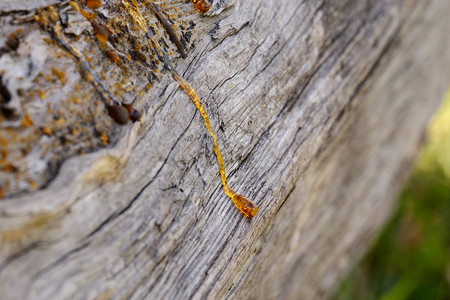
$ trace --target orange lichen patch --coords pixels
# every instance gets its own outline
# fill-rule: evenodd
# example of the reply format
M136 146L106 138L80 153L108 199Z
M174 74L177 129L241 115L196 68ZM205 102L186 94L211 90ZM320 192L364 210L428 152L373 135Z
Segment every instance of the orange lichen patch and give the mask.
M8 143L6 140L7 139L1 138L0 139L0 145L4 147L7 147Z
M138 60L145 63L147 59L145 55L144 55L138 51L134 51L133 54Z
M2 188L0 186L0 199L4 197L4 192Z
M6 43L5 43L8 48L12 50L16 50L17 49L19 45L19 41L18 36L19 35L21 34L22 30L20 27L16 32L14 32L9 35L7 40Z
M118 82L117 81L114 85L115 88L114 93L116 97L121 98L123 96L124 92L124 91L120 83Z
M30 187L32 190L36 190L37 188L38 187L36 182L32 180L29 180L29 183Z
M44 37L43 40L48 44L54 45L58 45L55 41L50 38Z
M105 146L106 145L107 145L109 141L109 140L106 134L102 132L101 132L99 136L99 138Z
M12 136L4 134L5 128L0 128L0 135L8 145L3 146L0 140L0 165L12 170L19 168L16 172L0 179L0 184L6 196L31 190L28 179L35 179L38 188L52 180L53 172L34 174L35 170L29 168L35 157L24 156L26 152L39 153L39 157L45 161L57 164L73 155L98 149L117 140L117 120L110 120L108 115L95 116L106 105L116 104L122 107L120 114L124 123L139 120L141 111L125 104L127 102L135 103L137 107L142 107L146 94L159 79L162 74L154 74L151 70L160 73L164 67L162 63L162 53L179 56L174 43L147 4L151 0L124 0L112 1L90 0L68 0L67 2L38 10L34 13L41 24L36 24L44 34L48 53L53 60L49 66L39 70L40 74L33 79L33 87L25 91L19 91L24 111L18 111L19 122L29 113L28 119L24 119L24 128L14 128L17 144L12 143ZM177 37L185 47L192 47L191 38L195 24L192 20L198 17L193 4L177 0L173 1L154 1L174 32L173 37ZM11 47L17 47L16 40L22 40L14 34L10 38ZM181 16L177 11L177 7L194 16ZM66 13L76 14L76 19L66 19ZM64 89L63 93L53 93L59 87ZM151 40L163 50L155 50ZM68 76L75 71L80 76ZM2 161L9 161L12 165L6 165ZM3 149L6 156L2 158ZM151 34L144 34L145 30Z
M102 5L101 1L99 0L86 0L86 6L87 6L92 9L97 9L101 7Z
M53 110L51 108L51 103L47 103L47 107L46 111L48 114L52 114L53 112Z
M107 50L104 51L105 54L111 62L115 63L119 65L120 65L121 60L119 56L116 52L117 51L113 50L112 51L107 49Z
M83 79L88 82L92 82L94 79L93 75L90 72L83 64L79 64L78 67L79 65L80 74ZM95 69L93 65L92 68L93 69Z
M76 104L80 104L81 103L81 99L78 97L74 96L71 100L72 102Z
M61 81L63 85L67 83L67 80L65 76L65 73L53 67L51 69L52 74L57 77Z
M52 132L50 128L46 127L42 127L41 130L44 134L50 136Z
M101 44L103 48L105 47L109 37L110 37L109 31L104 27L94 20L93 20L90 22L93 29L95 35L97 39Z
M1 170L5 172L16 172L18 171L18 167L17 167L11 163L6 161L0 165L0 170Z
M82 9L79 10L79 11L85 18L89 20L93 20L97 18L97 14L93 12L89 12Z
M43 99L43 100L47 98L47 95L41 90L39 89L36 91L39 97L39 98Z
M195 6L196 10L200 13L204 13L208 12L210 8L210 4L205 0L191 0L191 2L195 4Z
M33 123L29 115L27 113L22 119L20 124L22 128L29 127L33 125Z
M63 118L58 118L56 122L57 122L57 123L60 127L64 127L65 126L65 122Z

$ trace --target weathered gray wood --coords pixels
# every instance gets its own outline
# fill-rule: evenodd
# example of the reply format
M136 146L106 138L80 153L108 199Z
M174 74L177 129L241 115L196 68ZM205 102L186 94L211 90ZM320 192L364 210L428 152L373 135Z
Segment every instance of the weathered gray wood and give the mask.
M114 130L116 143L104 149L66 160L48 186L37 191L7 197L0 201L0 299L222 299L320 299L329 295L335 282L364 251L391 210L395 196L417 151L426 125L450 80L450 18L450 3L445 1L394 0L368 1L353 0L335 1L250 0L246 1L216 1L210 16L187 15L197 23L192 40L194 45L185 60L173 59L177 68L192 84L205 103L224 155L230 184L235 190L256 201L260 208L257 216L250 221L236 211L229 199L223 195L211 143L199 114L166 72L135 105L146 108L142 121ZM83 82L74 67L66 72L67 79ZM40 27L34 26L26 36L45 35ZM113 126L107 116L98 116L105 129Z

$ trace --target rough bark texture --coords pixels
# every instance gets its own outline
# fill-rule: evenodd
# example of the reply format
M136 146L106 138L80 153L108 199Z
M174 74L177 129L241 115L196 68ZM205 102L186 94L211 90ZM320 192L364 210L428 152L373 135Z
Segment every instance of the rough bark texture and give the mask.
M238 212L222 191L211 141L194 106L168 74L150 57L152 49L144 49L148 65L138 65L139 54L125 60L133 41L115 42L122 63L109 63L108 55L77 56L75 49L89 53L103 51L88 24L60 1L32 1L35 8L53 4L60 15L68 14L65 27L57 28L65 17L45 25L43 11L27 13L27 1L2 1L2 54L0 66L17 67L18 76L9 69L2 71L2 103L5 114L1 128L8 131L43 130L29 149L13 159L20 161L26 158L30 167L18 170L11 167L0 170L11 188L0 202L0 299L324 299L347 268L364 252L393 207L394 200L420 144L427 123L450 80L450 1L390 0L303 1L281 0L215 1L208 16L197 15L189 2L170 0L166 9L180 9L175 27L193 22L186 40L188 58L180 60L169 38L155 29L154 37L170 55L177 69L189 80L205 103L225 158L230 185L259 204L259 212L251 221ZM56 126L49 132L42 129L49 121L39 114L46 106L35 104L48 99L73 128L77 118L69 118L67 95L81 88L90 104L75 110L92 112L80 129L83 139L48 147L48 155L42 156L42 140L75 135ZM121 127L112 123L102 103L110 101L131 102L145 112L140 122ZM105 1L100 13L114 18L114 4L126 6L126 1ZM13 21L21 17L18 49L6 42L18 25ZM114 84L126 78L140 88L120 88ZM101 150L97 138L101 130L111 143ZM18 141L7 140L2 150L10 155ZM124 18L133 32L139 24L139 18ZM6 178L8 171L23 175L26 180ZM157 27L158 21L143 13L146 21ZM144 73L153 65L159 75ZM56 65L59 71L49 73L47 79L44 73ZM145 9L144 1L138 1L140 11ZM37 116L27 123L26 114ZM73 155L83 149L92 153ZM33 13L42 16L34 22ZM150 90L143 89L151 81Z

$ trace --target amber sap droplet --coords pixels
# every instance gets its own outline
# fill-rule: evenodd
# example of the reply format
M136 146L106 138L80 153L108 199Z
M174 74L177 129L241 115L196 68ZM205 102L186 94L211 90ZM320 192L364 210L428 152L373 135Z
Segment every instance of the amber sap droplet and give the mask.
M110 61L118 65L120 65L121 61L120 57L118 55L114 50L112 51L111 51L107 49L107 50L104 51L105 55L107 56Z
M210 8L210 4L205 0L191 0L191 2L195 4L195 6L196 10L200 13L204 13L208 12Z
M249 218L253 218L256 214L258 209L256 204L242 195L236 193L231 197L234 204L237 208Z
M121 125L126 125L129 121L127 109L120 105L114 104L112 105L107 105L106 107L108 111L108 113L115 122Z

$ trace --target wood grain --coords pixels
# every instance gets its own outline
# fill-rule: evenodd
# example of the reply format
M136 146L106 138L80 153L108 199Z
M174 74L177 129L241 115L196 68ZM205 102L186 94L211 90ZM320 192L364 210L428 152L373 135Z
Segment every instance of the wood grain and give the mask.
M113 124L107 115L98 113L98 119L111 129L111 145L86 154L67 157L52 180L36 191L11 195L0 200L0 299L324 299L332 293L334 284L366 249L394 206L394 199L406 176L423 137L425 126L439 104L450 77L449 37L443 33L450 32L450 3L437 0L326 1L250 0L246 1L215 1L208 16L188 15L197 23L185 60L172 56L175 66L193 86L204 102L223 153L230 186L258 203L259 212L251 221L237 211L222 190L211 141L194 106L168 74L163 72L136 104L145 111L141 121L122 127ZM31 25L27 36L38 38L47 34L40 26ZM68 80L83 80L75 68L66 70ZM3 23L15 13L4 9Z

